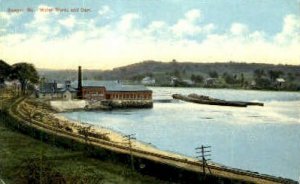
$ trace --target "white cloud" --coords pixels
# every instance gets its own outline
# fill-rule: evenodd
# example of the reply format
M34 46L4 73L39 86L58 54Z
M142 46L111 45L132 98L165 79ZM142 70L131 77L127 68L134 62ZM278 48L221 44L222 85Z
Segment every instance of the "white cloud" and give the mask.
M85 68L110 68L148 59L162 60L169 61L174 58L180 61L204 61L209 62L234 60L239 61L300 64L300 41L296 39L299 28L299 17L294 15L288 15L284 20L282 31L276 35L268 35L264 32L260 30L250 31L246 24L234 23L223 33L215 33L217 26L211 23L201 25L201 12L198 10L192 10L188 12L174 24L169 24L163 21L152 21L146 27L141 27L136 24L139 19L143 19L137 14L133 13L125 14L116 22L111 22L105 25L97 26L96 19L81 19L70 16L64 19L60 19L54 15L48 15L45 17L35 16L29 25L34 26L37 31L33 34L15 35L5 36L0 39L0 48L7 58L2 58L8 60L26 60L36 62L37 67L60 68L69 68L81 63ZM44 39L45 35L52 34L53 29L60 29L60 26L72 27L73 31L68 35L63 37L53 37L53 39ZM192 40L184 36L199 35L203 36L201 40ZM285 44L278 44L277 37L281 37L285 40ZM60 23L51 25L56 19ZM42 49L45 52L35 52ZM30 29L35 29L29 26Z
M166 35L170 36L170 35L166 33L169 33L168 29L168 25L165 22L161 21L154 21L152 22L145 28L144 33L146 35L154 35L152 36L158 39L162 38L160 37L163 36L168 36Z
M14 19L22 15L23 14L22 12L16 13L0 12L0 16L1 24L0 28L1 27L6 27L13 23Z
M10 15L6 12L0 12L0 16L1 20L5 19L9 19L10 17Z
M264 32L260 31L255 31L251 33L250 33L248 37L249 37L250 40L255 41L262 42L260 41L265 41L266 35Z
M75 15L71 15L66 18L58 21L60 24L70 29L72 29L74 26L76 22L76 20L74 16Z
M199 19L200 19L201 15L201 14L200 10L194 9L190 10L185 14L186 19L190 21L191 22L193 22Z
M208 34L209 33L210 33L216 29L216 26L212 23L208 24L203 27L203 32Z
M150 23L148 27L149 29L155 31L160 30L167 25L166 24L166 23L162 21L154 21Z
M0 43L5 43L7 45L12 46L16 44L18 44L26 39L26 35L24 34L9 34L7 35L3 36L5 37L0 37Z
M295 15L289 14L291 15L287 15L284 19L284 21L283 32L287 34L292 34L296 33L300 34L300 17Z
M195 35L201 32L201 27L197 24L200 19L200 16L201 14L199 10L194 9L192 10L191 10L186 13L184 18L179 20L178 21L172 28L173 33L177 36L181 37L186 36L190 36Z
M59 14L55 11L44 11L47 10L53 9L52 10L55 8L45 5L39 5L36 12L34 14L34 19L32 23L31 22L32 26L34 24L38 24L45 23L49 21Z
M230 32L234 35L240 35L247 34L249 30L248 31L248 26L244 24L238 23L234 23L231 25Z
M98 14L102 16L105 15L106 15L112 11L110 7L106 5L104 6L102 6L100 10L99 9Z
M126 31L130 30L133 26L134 21L140 18L141 17L137 14L133 13L129 13L127 14L126 14L121 17L121 21L118 24L118 28L122 31Z
M56 21L58 18L59 20L59 12L58 14L55 10L54 12L54 8L46 5L39 5L37 9L39 9L34 13L34 17L32 21L26 24L25 23L25 27L33 31L43 35L45 37L50 36L57 35L61 30L59 26ZM52 11L44 11L47 10L51 10L52 8Z
M300 41L300 16L298 16L290 14L291 15L287 15L284 19L282 31L276 35L275 40L278 44L288 44L292 42L298 43L299 45Z

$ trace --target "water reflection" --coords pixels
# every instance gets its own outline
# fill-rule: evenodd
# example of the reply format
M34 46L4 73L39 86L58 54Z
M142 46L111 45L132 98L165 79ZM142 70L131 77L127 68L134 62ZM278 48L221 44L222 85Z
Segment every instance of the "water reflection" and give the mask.
M158 99L166 98L166 96L160 97L160 93L167 94L180 93L185 94L196 93L229 100L257 101L266 103L264 107L256 106L252 106L245 108L202 105L183 102L169 103L155 103L153 109L139 109L91 112L76 112L64 113L65 116L76 121L79 114L81 122L85 122L99 126L106 127L125 134L135 133L137 138L145 142L150 143L161 149L179 153L191 156L195 156L194 148L202 144L212 146L212 157L213 161L234 167L291 178L296 180L300 173L300 94L289 92L279 92L232 90L221 90L190 88L153 88L154 92L154 98Z

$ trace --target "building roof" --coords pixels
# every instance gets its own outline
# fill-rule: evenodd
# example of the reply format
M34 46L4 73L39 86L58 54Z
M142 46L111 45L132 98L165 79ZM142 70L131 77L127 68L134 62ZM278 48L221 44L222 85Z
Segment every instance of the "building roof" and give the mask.
M108 88L105 89L108 91L121 91L125 92L140 91L152 91L150 90L149 89L142 85L119 85L117 86L111 86Z
M145 77L141 80L143 81L147 81L151 80L151 81L156 79L153 78L148 76Z
M87 80L83 80L82 83L82 87L105 87L107 91L121 91L125 92L136 91L152 91L148 89L145 86L141 85L123 85L117 81L99 81ZM73 81L71 85L73 88L77 88L78 86L78 81Z
M82 87L100 87L113 86L118 84L118 82L116 81L103 81L87 80L82 80ZM78 88L78 81L73 81L71 84L72 87L74 88Z
M41 85L39 91L42 93L52 93L56 91L55 88L56 84L52 82L48 82L50 83L45 83Z
M44 83L44 84L40 86L39 92L42 93L64 93L65 91L76 92L77 92L77 90L73 88L66 88L65 86L61 88L59 88L57 87L57 83L53 82L48 82L50 83Z
M282 78L277 78L276 81L279 82L284 82L286 81Z
M63 92L61 93L68 91L73 92L77 92L77 90L73 88L64 88L66 87L58 89L57 88L57 92Z

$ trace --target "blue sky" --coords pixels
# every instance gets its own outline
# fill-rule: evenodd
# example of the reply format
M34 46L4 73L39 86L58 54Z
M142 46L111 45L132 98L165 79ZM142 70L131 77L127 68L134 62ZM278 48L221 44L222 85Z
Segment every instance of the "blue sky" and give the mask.
M150 59L162 61L169 61L175 58L179 61L206 62L224 62L229 61L258 62L280 64L300 64L300 0L235 0L231 1L219 0L121 0L111 1L81 0L0 0L0 58L12 63L23 61L31 62L40 68L74 68L79 64L86 68L108 69ZM57 12L54 8L65 8L69 10L73 8L88 8L90 12ZM54 9L49 13L41 12L41 9ZM23 9L21 13L11 12L8 10ZM35 12L27 12L26 8L32 8Z

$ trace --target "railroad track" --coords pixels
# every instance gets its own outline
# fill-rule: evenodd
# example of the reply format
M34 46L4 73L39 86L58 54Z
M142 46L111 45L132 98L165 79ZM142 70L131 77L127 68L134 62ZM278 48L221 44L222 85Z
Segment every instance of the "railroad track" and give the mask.
M20 98L12 105L16 108L10 108L11 115L13 116L28 126L30 126L41 130L47 132L60 136L62 136L77 140L81 142L86 142L87 140L90 144L111 150L123 153L128 154L132 153L134 156L149 159L151 159L155 161L160 160L161 162L169 164L178 167L184 168L188 170L192 170L199 173L203 172L200 168L202 167L202 163L200 161L196 161L165 155L133 148L130 149L128 146L125 146L115 142L99 139L92 137L86 137L80 134L73 132L71 132L48 125L32 119L30 123L25 119L28 119L22 110L19 105L25 98ZM224 177L228 174L229 176L235 175L239 178L245 180L253 178L254 183L299 183L289 179L262 174L255 172L238 169L220 165L212 163L209 163L208 167L212 170L212 175L218 175ZM257 180L259 182L254 182Z

